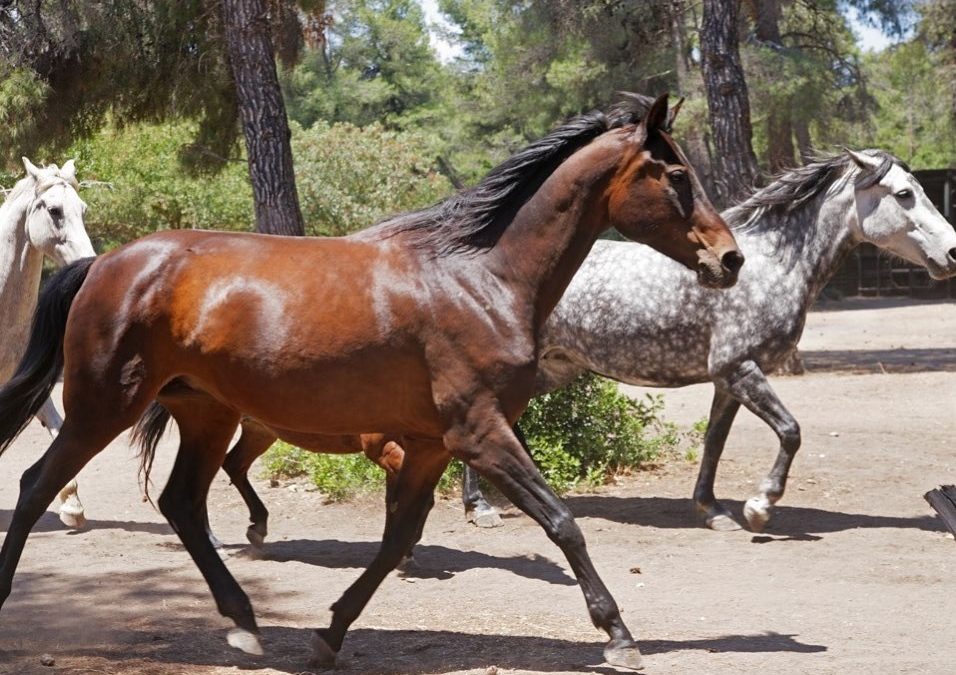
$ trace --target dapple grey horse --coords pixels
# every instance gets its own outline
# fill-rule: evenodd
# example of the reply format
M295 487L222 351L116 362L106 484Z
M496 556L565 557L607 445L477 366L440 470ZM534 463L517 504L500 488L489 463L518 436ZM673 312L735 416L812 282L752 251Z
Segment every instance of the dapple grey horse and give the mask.
M39 168L23 157L27 175L15 184L0 209L0 339L0 384L10 379L25 350L38 295L44 257L49 257L58 267L95 254L82 219L86 206L79 196L73 160L69 160L60 169L55 165ZM85 523L84 511L77 494L77 485L74 479L60 493L60 518L68 527L81 528ZM49 397L37 413L37 417L54 437L59 431L63 421Z
M587 370L634 386L675 387L712 381L715 388L694 499L708 526L716 530L736 529L740 526L714 496L715 472L737 409L743 405L770 426L779 438L779 451L773 467L743 509L750 529L761 532L784 491L789 469L801 442L800 426L774 392L765 375L781 365L795 349L805 323L807 311L848 252L863 241L925 267L933 278L940 279L956 274L956 232L931 203L904 163L882 150L847 151L790 171L722 215L731 226L747 261L736 287L717 293L701 287L677 265L646 247L611 241L598 241L546 324L540 340L538 394L555 390ZM479 493L475 476L466 476L464 500L471 517L493 522L496 514Z

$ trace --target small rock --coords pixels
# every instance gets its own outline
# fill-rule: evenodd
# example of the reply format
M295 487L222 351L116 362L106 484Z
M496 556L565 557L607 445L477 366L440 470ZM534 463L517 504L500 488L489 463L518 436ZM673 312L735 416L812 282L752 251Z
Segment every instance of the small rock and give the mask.
M485 675L498 675L499 671L498 667L496 666L492 666L487 668L484 674Z
M829 431L829 436L834 437L839 437L840 435L840 433L836 431L831 431L830 433Z
M55 660L53 656L49 654L43 654L40 658L40 662L43 666L50 667L55 666Z
M629 570L631 574L641 574L642 572L640 567L636 566L631 568Z

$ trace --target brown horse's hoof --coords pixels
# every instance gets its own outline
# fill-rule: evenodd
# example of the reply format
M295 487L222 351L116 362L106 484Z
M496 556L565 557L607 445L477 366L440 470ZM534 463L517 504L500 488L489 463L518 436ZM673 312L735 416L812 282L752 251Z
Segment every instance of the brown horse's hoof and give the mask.
M227 641L229 645L246 653L259 656L263 655L264 651L257 635L245 629L239 628L233 628L227 634Z
M614 666L634 670L640 670L642 667L642 656L636 643L631 640L613 640L604 648L604 658L607 663Z
M322 634L325 631L317 630L313 632L311 641L312 649L312 656L309 662L309 666L324 669L335 668L338 653L329 646Z
M752 532L759 533L763 532L770 518L773 506L768 498L764 494L748 499L744 507L744 515Z
M247 539L253 548L258 551L262 549L264 545L264 540L267 533L263 530L261 533L254 525L248 527L246 533Z

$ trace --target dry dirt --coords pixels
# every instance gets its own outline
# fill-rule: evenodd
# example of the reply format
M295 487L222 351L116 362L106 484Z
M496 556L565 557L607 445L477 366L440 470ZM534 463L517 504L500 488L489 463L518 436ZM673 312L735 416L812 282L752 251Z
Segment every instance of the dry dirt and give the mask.
M569 497L599 569L643 647L646 673L955 673L956 547L921 495L941 483L956 483L956 303L855 301L836 304L811 314L802 346L808 375L774 379L774 386L803 425L804 441L784 500L766 534L709 532L699 526L688 499L697 467L680 457L598 493ZM268 653L254 658L225 647L226 628L198 572L160 515L139 496L135 462L124 436L96 458L79 477L91 527L81 534L64 532L52 511L44 516L30 538L10 597L0 614L0 671L12 673L298 673L306 671L308 628L327 624L330 605L373 556L384 516L377 501L329 505L300 486L256 484L273 515L265 560L244 556L245 513L238 496L221 477L209 497L214 528L234 553L227 564L254 601ZM560 553L529 519L511 510L498 530L479 530L464 524L460 504L443 499L430 517L413 571L389 576L345 642L342 673L615 672L601 663L602 635L590 626L580 594ZM776 439L754 416L742 412L730 439L718 480L718 494L738 512L772 462ZM6 530L20 474L49 444L44 430L34 423L0 460L0 529ZM707 414L710 387L700 385L666 393L668 417L686 426ZM169 469L175 447L170 439L159 452L157 478ZM56 659L53 666L40 665L44 653Z

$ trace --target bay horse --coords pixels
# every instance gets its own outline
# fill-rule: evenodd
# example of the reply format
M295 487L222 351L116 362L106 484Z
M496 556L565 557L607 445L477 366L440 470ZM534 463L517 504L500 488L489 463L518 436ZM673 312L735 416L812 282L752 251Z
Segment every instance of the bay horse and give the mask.
M678 264L648 248L612 241L597 241L540 333L536 396L562 387L587 371L633 385L672 388L711 381L715 389L693 501L707 526L718 531L740 529L738 521L713 495L716 470L735 415L742 404L769 425L780 439L777 459L756 495L746 501L743 516L750 530L762 532L785 488L789 467L801 443L800 425L776 395L765 376L783 364L799 342L809 308L852 249L864 241L926 268L937 280L956 274L956 232L937 210L903 162L883 150L846 151L784 173L738 205L722 212L749 260L735 287L718 293L700 285ZM268 511L248 481L248 468L277 438L254 419L242 422L242 434L222 465L250 509L249 542L258 549L267 533ZM298 446L313 450L334 447L361 450L389 471L386 460L398 454L401 438L378 435L332 438ZM465 466L463 499L470 521L493 521L499 517L480 492L476 472Z
M50 259L59 267L96 254L83 224L86 205L80 197L74 161L69 159L61 168L53 164L41 169L23 156L26 175L14 185L0 209L0 325L2 332L0 343L0 383L6 382L13 374L25 351L38 295L44 258ZM76 530L86 525L83 507L78 497L76 480L71 480L60 492L59 517L64 524ZM53 437L60 431L62 420L52 400L47 396L35 415Z
M630 239L646 242L696 271L701 282L717 287L732 286L743 259L727 226L709 203L682 151L667 132L667 98L661 97L647 110L628 101L612 111L579 116L506 160L477 185L425 210L396 216L348 238L305 238L181 230L155 233L98 258L67 265L42 292L28 347L12 381L0 390L0 450L9 446L63 370L64 425L43 457L22 475L20 495L0 553L0 601L7 599L27 535L56 492L117 435L135 423L154 399L170 412L180 429L180 449L158 505L207 581L220 613L234 621L228 644L250 653L263 653L251 603L212 546L203 524L208 486L222 463L242 412L289 436L355 434L385 430L403 437L403 463L391 482L382 545L373 562L332 607L331 626L313 633L313 661L319 665L333 665L348 630L384 578L410 550L433 503L433 489L452 456L470 464L541 525L566 556L582 588L592 621L609 635L603 654L608 663L633 668L640 666L640 651L587 553L584 539L569 510L552 492L511 430L534 390L538 332L599 234L612 225Z

